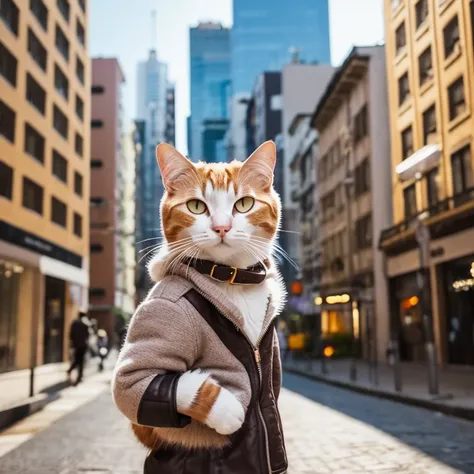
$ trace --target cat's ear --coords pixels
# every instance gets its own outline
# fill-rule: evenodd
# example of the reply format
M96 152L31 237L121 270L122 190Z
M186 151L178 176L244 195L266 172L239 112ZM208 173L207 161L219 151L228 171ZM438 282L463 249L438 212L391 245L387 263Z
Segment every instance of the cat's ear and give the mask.
M190 161L173 147L166 143L160 143L156 149L156 156L161 173L164 186L167 191L171 193L176 191L180 187L188 182L194 175L194 166Z
M256 187L266 192L270 190L273 183L273 176L276 159L276 147L274 141L267 141L258 147L244 163L239 174L239 181L250 183L254 187Z

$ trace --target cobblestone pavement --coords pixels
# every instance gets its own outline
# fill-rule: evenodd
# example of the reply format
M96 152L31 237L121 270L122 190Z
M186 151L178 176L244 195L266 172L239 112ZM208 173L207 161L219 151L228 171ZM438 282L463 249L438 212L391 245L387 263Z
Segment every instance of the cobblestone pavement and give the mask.
M474 473L474 424L442 416L435 413L361 395L291 375L285 375L285 387L280 399L290 463L289 474L346 473L454 473ZM91 402L66 416L13 451L0 458L0 474L141 474L145 451L136 444L132 437L127 423L112 404L109 393L103 393Z

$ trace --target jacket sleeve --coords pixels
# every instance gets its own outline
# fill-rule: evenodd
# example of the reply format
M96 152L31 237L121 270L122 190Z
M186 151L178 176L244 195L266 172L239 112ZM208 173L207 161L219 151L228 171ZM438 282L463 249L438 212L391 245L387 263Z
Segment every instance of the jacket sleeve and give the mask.
M164 299L157 298L148 300L139 307L131 321L125 342L120 352L113 376L112 385L114 401L121 412L133 422L143 425L157 427L181 427L190 422L190 418L176 412L176 391L179 375L193 367L197 352L197 344L190 317L186 308Z

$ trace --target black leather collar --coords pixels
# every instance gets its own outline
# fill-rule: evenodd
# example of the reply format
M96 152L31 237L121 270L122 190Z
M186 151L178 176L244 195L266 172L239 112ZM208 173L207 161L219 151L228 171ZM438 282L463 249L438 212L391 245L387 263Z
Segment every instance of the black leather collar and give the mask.
M242 285L261 284L265 279L267 274L265 266L261 263L252 266L244 269L233 267L207 260L197 259L187 259L183 262L193 268L200 273L209 276L213 279L222 282L226 282L230 284Z

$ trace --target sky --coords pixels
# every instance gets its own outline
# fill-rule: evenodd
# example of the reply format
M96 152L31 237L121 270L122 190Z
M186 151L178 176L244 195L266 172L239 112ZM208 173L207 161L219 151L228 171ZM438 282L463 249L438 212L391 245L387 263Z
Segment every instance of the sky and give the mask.
M200 21L218 21L227 26L232 26L232 4L230 0L90 0L90 36L89 48L92 57L114 57L118 58L126 78L123 94L125 108L128 120L132 120L136 113L136 71L138 62L146 59L151 46L157 48L159 58L168 64L169 77L176 85L176 120L177 148L186 153L186 118L189 112L189 26L195 26ZM333 65L338 66L347 55L354 44L361 45L373 44L383 40L383 0L330 0L330 25L331 59ZM154 36L152 25L152 10L156 10L156 27Z

